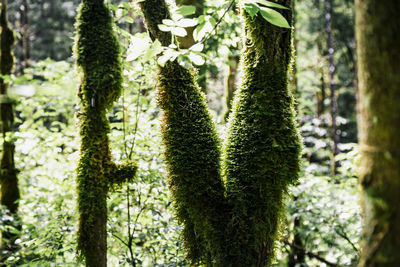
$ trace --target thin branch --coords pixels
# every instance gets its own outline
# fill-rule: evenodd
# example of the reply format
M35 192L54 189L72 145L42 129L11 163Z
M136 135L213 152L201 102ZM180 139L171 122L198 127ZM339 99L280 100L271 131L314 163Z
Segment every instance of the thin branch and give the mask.
M207 41L211 36L211 35L216 29L222 21L222 20L227 13L233 6L235 2L235 0L232 0L229 5L228 7L223 14L219 19L214 27L200 42L201 43L205 43L205 41Z
M340 232L339 232L337 228L334 228L335 232L341 237L345 239L352 247L355 252L359 255L359 251L358 249L355 245L346 234L343 230L342 228Z
M331 267L340 267L340 265L331 262L327 260L321 256L306 249L300 246L293 244L289 243L288 241L284 241L284 245L285 244L293 248L300 250L307 256L311 258L314 258L326 264Z

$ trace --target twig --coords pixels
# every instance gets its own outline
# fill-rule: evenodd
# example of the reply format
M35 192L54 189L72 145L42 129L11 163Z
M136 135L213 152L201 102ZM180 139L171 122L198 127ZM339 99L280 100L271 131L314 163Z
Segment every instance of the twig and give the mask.
M222 20L229 10L231 9L235 2L235 0L232 0L229 5L228 7L223 14L219 19L214 27L200 42L202 44L209 39L211 35L216 29L222 21Z
M340 265L331 262L327 260L321 256L306 249L300 246L293 244L289 243L288 241L284 241L284 245L285 244L293 248L300 250L307 256L311 258L314 258L326 264L331 267L340 267Z
M339 232L337 228L334 228L335 232L341 237L345 239L352 247L355 252L359 255L359 251L358 249L355 245L346 234L343 230L342 228L340 232Z

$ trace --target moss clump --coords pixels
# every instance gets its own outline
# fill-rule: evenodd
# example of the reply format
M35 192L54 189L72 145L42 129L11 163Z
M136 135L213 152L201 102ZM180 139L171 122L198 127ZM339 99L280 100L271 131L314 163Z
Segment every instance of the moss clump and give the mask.
M287 88L287 73L290 56L290 30L280 29L267 23L263 18L257 17L252 20L245 15L246 45L244 49L242 62L244 75L241 87L236 97L229 129L229 136L225 150L224 167L227 182L225 190L220 172L220 144L203 95L199 89L192 71L184 68L175 61L166 63L159 71L159 103L164 112L162 128L164 142L166 149L165 153L169 174L169 184L175 204L178 220L185 225L183 232L186 246L193 264L204 264L208 266L264 266L270 263L273 257L274 242L277 236L279 222L283 211L283 199L289 185L297 180L299 165L300 141L294 118L293 100ZM157 25L164 19L169 17L165 0L146 0L140 3L150 35L154 39L161 35L163 45L169 45L170 35L159 31ZM288 7L291 1L280 1Z
M77 170L78 209L80 214L78 238L78 250L86 261L86 265L95 267L106 266L106 248L107 194L110 188L134 178L137 167L132 162L121 165L114 164L111 159L108 136L110 129L106 114L120 95L122 86L122 73L119 42L114 32L112 20L110 12L101 0L83 0L79 8L76 27L77 31L75 50L77 57L77 64L82 73L81 83L78 92L81 108L78 115L81 140L80 159Z
M279 224L284 208L284 196L289 185L297 181L299 169L299 157L301 146L299 135L296 127L293 103L292 97L287 87L287 76L289 60L291 56L290 41L292 31L271 25L260 16L251 19L244 11L245 29L244 34L245 42L241 60L243 74L241 84L235 98L229 124L228 137L225 147L224 170L227 181L227 198L233 208L231 221L229 227L229 250L235 266L268 266L273 258L274 242L277 237ZM287 20L291 22L289 11L284 11ZM283 5L290 6L290 1L278 1Z

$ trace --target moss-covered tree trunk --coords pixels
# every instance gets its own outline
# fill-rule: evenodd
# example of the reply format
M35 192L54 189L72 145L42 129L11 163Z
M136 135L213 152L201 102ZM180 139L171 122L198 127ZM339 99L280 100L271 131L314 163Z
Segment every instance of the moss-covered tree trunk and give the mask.
M119 42L114 32L110 13L102 0L83 0L78 11L77 24L77 36L75 49L77 56L77 64L82 73L81 82L78 92L81 108L78 115L81 140L80 159L77 171L78 209L80 214L78 238L78 249L87 266L92 267L102 267L107 265L107 234L106 230L107 214L107 193L114 185L133 178L137 167L131 163L117 166L111 160L108 136L110 130L107 116L107 112L120 95L122 80Z
M165 157L168 165L169 177L169 184L174 200L178 219L184 226L183 233L186 247L189 253L189 257L193 263L204 262L209 265L213 262L220 262L227 253L223 253L224 230L226 211L224 195L224 189L220 174L220 143L207 108L204 95L197 84L193 71L187 69L175 62L167 62L164 66L159 68L159 103L164 112L162 129L164 143L166 147ZM171 34L159 31L157 26L164 19L169 17L168 9L164 0L147 0L140 3L150 36L154 39L158 39L165 47L171 43Z
M400 157L400 64L400 21L398 17L400 10L399 1L395 0L380 1L376 0L356 0L356 25L359 87L359 115L358 119L360 148L361 152L360 180L363 190L364 224L363 249L360 266L400 266Z
M15 147L10 136L7 135L8 132L12 132L12 128L14 120L13 102L7 97L8 85L3 78L0 78L0 84L1 102L0 106L1 122L1 126L3 141L3 148L0 166L1 204L5 206L14 217L13 221L6 222L6 226L8 225L13 226L18 228L20 226L15 224L18 220L17 216L18 202L20 195L18 185L17 174L14 161L14 153ZM1 9L0 20L1 32L0 36L1 40L0 49L1 53L0 60L1 75L10 75L12 71L14 63L14 57L12 51L15 40L13 30L8 26L7 7L7 0L1 0ZM6 228L2 233L2 249L12 251L18 248L14 243L18 235L12 230Z
M229 202L233 207L232 220L229 226L231 239L228 244L234 266L268 266L273 258L274 242L277 238L279 225L284 211L284 197L289 185L297 180L299 168L300 141L295 121L293 99L288 89L288 71L291 54L291 30L277 27L267 22L259 15L252 19L243 11L245 21L244 42L241 61L243 74L241 84L236 94L231 117L229 121L229 130L226 146L224 168L227 179L227 197ZM289 9L282 12L289 22L292 14ZM277 2L288 7L292 6L290 0L282 0Z
M165 155L169 173L169 184L173 195L179 221L184 225L184 240L193 264L202 263L208 266L228 267L233 266L264 266L272 262L274 246L283 209L283 199L288 185L297 179L299 167L299 139L294 120L293 101L287 87L287 74L290 57L290 30L283 30L269 24L261 16L252 20L245 15L246 27L246 46L243 52L243 62L244 76L241 88L236 98L229 129L230 133L226 150L225 173L228 184L226 193L220 173L220 158L219 141L206 106L204 96L199 90L193 73L176 62L168 62L159 70L159 103L164 112L163 127L163 137L166 148ZM157 25L170 16L164 0L145 0L140 3L151 39L158 39L165 47L171 43L170 33L159 31ZM280 1L289 7L291 1ZM286 14L290 22L290 14Z

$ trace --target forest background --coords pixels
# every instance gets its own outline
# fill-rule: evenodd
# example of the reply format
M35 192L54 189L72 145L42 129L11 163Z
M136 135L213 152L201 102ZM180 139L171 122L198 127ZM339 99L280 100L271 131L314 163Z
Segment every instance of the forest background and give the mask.
M355 101L357 80L356 69L353 1L341 0L332 1L331 9L327 7L328 0L301 0L294 3L295 21L293 45L295 52L290 87L297 100L298 120L303 139L302 171L298 185L289 189L292 197L287 200L286 226L283 230L275 266L352 266L358 262L361 224L357 179L354 166L358 156ZM79 138L74 114L79 108L76 94L78 79L72 54L76 11L80 1L15 0L9 2L9 20L17 35L15 73L4 78L10 82L9 95L15 103L16 117L13 137L16 148L15 161L21 194L19 213L23 229L17 229L19 250L7 258L6 265L15 266L34 264L42 266L75 265L76 231L77 225L75 171L79 153ZM109 115L112 130L110 136L113 158L120 162L130 159L138 162L138 177L124 188L115 190L108 201L109 218L108 223L108 260L110 266L187 266L179 232L181 228L175 220L167 186L160 129L160 110L157 105L155 88L156 56L162 48L148 39L138 7L129 1L107 1L112 12L123 47L124 88L122 96ZM241 24L236 7L229 9L231 1L205 1L195 34L198 40L204 39L204 48L178 54L182 64L194 63L200 74L199 82L204 88L220 136L224 138L225 122L236 83L241 78L238 63L240 48ZM0 214L0 228L13 218L3 209ZM176 9L185 15L194 15L190 10ZM337 112L332 107L337 100ZM337 127L332 127L332 121L336 121ZM178 18L175 27L180 27Z

